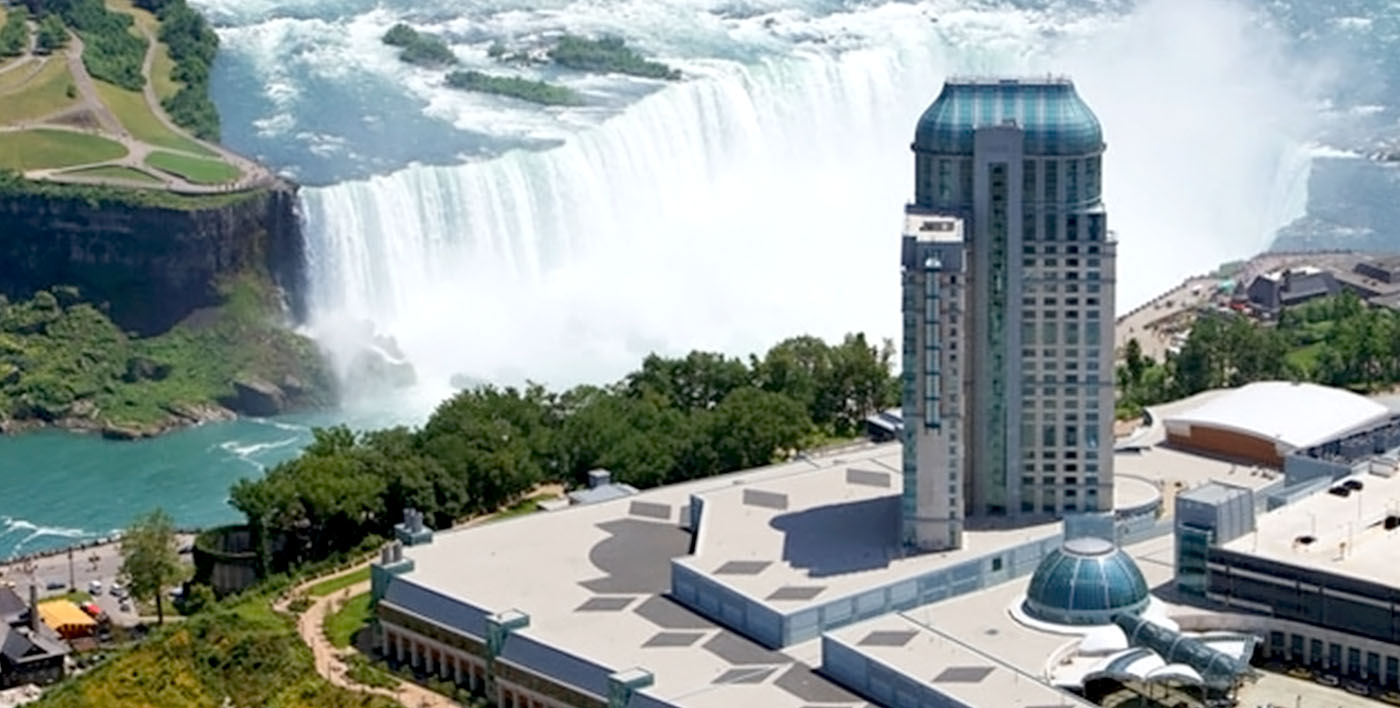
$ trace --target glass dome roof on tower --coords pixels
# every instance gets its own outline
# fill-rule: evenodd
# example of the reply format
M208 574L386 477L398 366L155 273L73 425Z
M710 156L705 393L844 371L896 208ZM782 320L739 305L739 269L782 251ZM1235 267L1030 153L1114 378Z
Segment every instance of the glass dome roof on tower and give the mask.
M1146 607L1150 599L1146 582L1132 558L1108 540L1091 537L1082 537L1069 540L1043 558L1031 579L1024 606L1026 613L1042 621L1073 625L1107 624L1119 613L1136 614Z
M1081 99L1068 79L1016 80L968 80L950 79L944 86L939 96L925 111L918 122L913 149L917 152L970 155L973 151L974 131L981 128L1013 123L1025 132L1024 151L1026 155L1066 156L1096 154L1103 149L1102 131L1098 119Z

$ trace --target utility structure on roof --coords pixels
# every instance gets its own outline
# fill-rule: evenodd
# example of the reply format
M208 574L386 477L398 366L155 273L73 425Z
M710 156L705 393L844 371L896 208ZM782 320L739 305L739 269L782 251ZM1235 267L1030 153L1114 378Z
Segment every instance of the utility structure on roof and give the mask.
M903 306L903 402L904 432L902 530L904 545L918 551L957 548L967 517L1044 517L1112 509L1113 346L1115 245L1109 233L1101 197L1103 140L1099 122L1067 79L967 80L951 79L920 119L915 134L915 200L907 208L902 252Z

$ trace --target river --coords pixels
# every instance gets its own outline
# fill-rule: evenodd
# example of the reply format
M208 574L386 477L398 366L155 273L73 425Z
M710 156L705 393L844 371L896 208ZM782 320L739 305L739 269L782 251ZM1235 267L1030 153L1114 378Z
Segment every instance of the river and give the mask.
M216 25L223 44L212 79L228 145L304 182L313 330L335 351L340 323L368 321L397 340L425 383L411 404L381 403L373 411L215 424L133 444L51 432L0 439L0 557L102 536L158 504L185 526L237 520L226 499L230 483L296 453L317 423L421 422L455 374L512 384L531 378L556 386L613 380L653 350L674 353L700 347L743 355L801 331L827 336L860 329L881 338L898 332L898 214L913 181L908 142L917 116L949 73L1070 73L1105 126L1105 194L1119 241L1119 306L1123 311L1192 272L1266 248L1279 228L1306 214L1306 238L1343 246L1345 235L1386 233L1399 219L1390 170L1358 157L1395 140L1398 7L1375 0L927 0L918 3L869 0L450 0L192 0ZM530 68L525 75L565 83L589 99L583 108L549 109L443 88L441 73L402 65L378 37L398 20L443 35L466 67L501 72L486 55L493 41L534 47L563 31L621 35L645 53L681 68L685 81L665 83Z

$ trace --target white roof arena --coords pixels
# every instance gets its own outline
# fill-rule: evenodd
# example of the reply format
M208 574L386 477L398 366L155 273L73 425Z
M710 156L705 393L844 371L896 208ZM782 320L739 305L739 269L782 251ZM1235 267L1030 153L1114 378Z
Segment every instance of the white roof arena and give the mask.
M1209 427L1274 441L1284 454L1322 442L1385 420L1390 413L1387 407L1363 396L1341 389L1306 383L1269 381L1252 383L1239 388L1218 392L1200 405L1165 418L1164 423L1169 433L1185 434L1190 427Z

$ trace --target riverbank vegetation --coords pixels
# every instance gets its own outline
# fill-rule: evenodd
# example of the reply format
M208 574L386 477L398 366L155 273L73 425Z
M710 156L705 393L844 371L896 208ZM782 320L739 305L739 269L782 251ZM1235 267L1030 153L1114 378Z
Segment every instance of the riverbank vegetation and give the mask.
M382 38L383 43L401 48L399 56L402 61L416 65L433 66L453 65L457 63L456 56L442 39L434 35L418 32L403 22L393 26Z
M1143 357L1137 340L1128 341L1117 374L1119 396L1117 411L1119 418L1140 416L1143 407L1188 396L1213 388L1238 386L1254 381L1278 379L1313 382L1367 393L1400 385L1400 311L1387 308L1369 308L1353 294L1347 293L1284 309L1276 324L1254 322L1243 315L1210 313L1197 318L1180 352L1160 363Z
M507 96L544 105L560 105L565 106L580 105L582 101L580 96L570 88L545 82L514 77L497 76L475 71L455 71L447 75L446 82L452 88Z
M236 381L252 379L272 381L296 391L301 404L326 403L332 384L313 343L279 326L271 288L250 276L223 284L224 305L198 312L166 333L142 339L123 333L95 304L85 301L74 287L57 287L16 303L0 300L0 428L14 429L50 425L99 431L114 437L134 437L158 433L174 426L230 415L221 405L236 400Z
M558 65L577 70L608 73L620 73L647 78L673 80L681 78L680 72L664 64L646 59L626 45L622 39L617 37L606 37L595 39L565 34L548 54L551 60Z
M231 500L262 538L277 538L284 553L264 561L273 570L316 560L352 547L371 534L389 536L406 506L423 510L432 525L443 528L464 517L497 510L543 482L584 485L589 469L610 468L615 480L646 488L771 463L796 449L859 435L865 414L897 404L898 387L891 371L892 346L874 347L861 335L850 335L834 346L812 337L792 338L747 361L700 351L676 359L650 355L639 370L612 384L552 392L534 384L524 389L483 387L462 392L442 404L421 429L396 428L360 434L341 427L320 430L300 457L274 467L261 479L240 481L231 490Z

